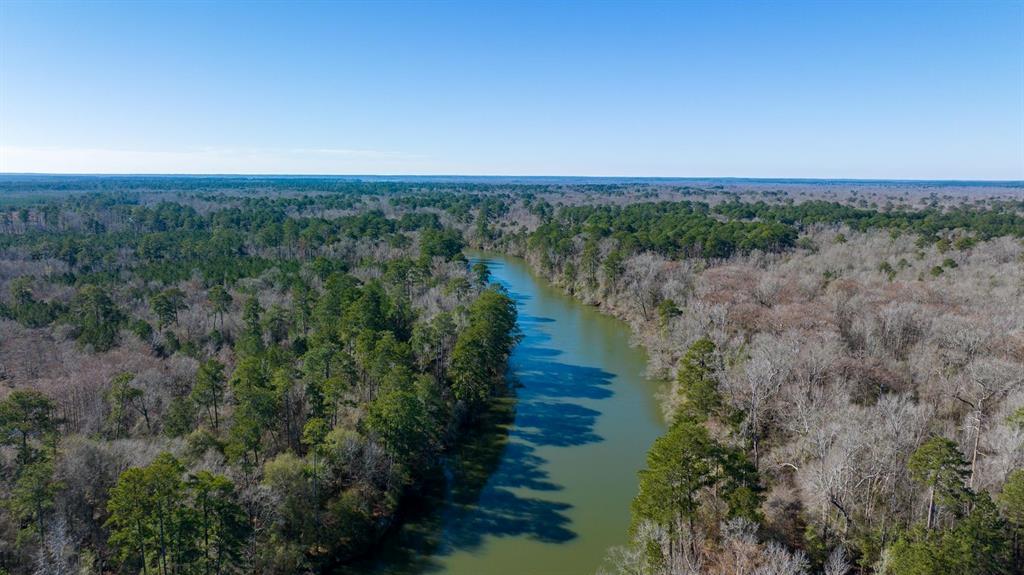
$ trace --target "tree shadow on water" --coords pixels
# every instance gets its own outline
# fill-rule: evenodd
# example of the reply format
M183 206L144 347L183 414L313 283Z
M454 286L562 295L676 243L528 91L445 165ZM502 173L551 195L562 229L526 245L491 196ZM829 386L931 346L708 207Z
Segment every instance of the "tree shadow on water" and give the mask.
M574 403L533 401L521 409L516 421L516 426L512 434L536 445L567 447L583 445L602 441L602 437L594 432L594 426L600 412Z
M516 350L511 361L517 386L521 388L520 401L541 397L557 400L588 399L598 400L612 397L614 393L611 386L614 375L599 368L569 364L555 360L562 352L554 349L521 344Z
M490 484L495 487L514 488L522 488L537 491L561 491L562 486L550 481L548 472L542 467L547 461L536 455L534 447L521 441L512 441L507 444L504 451L500 469L490 478ZM475 503L475 501L466 501L463 503Z
M481 549L489 537L522 537L547 543L564 543L577 537L570 527L571 521L567 514L570 504L541 497L532 497L522 492L556 493L563 488L549 479L544 460L529 443L509 437L509 428L516 415L517 405L510 401L500 401L461 445L453 453L447 466L447 485L423 496L401 526L365 561L347 566L337 573L407 575L444 571L444 557L454 553Z
M534 397L541 396L552 399L605 399L614 395L611 386L614 374L592 366L577 365L557 360L565 353L556 347L550 347L551 335L542 329L532 329L527 325L523 325L522 338L514 350L510 362L510 377L520 390L518 395L520 402ZM549 318L532 318L536 321L545 321Z
M450 522L445 534L446 546L442 553L479 548L488 536L513 537L520 536L547 543L565 543L578 536L569 528L571 521L566 513L572 506L567 503L521 496L506 488L491 488L486 490L476 505L457 521Z
M558 499L563 487L549 476L548 462L537 449L573 447L604 441L594 430L601 412L579 402L606 399L614 395L611 386L614 375L602 369L559 361L564 352L552 346L545 325L554 321L549 318L521 315L518 321L523 335L510 360L509 386L516 389L516 401L500 401L478 429L472 430L448 460L446 487L428 498L415 518L411 516L370 563L352 573L407 575L445 571L445 557L462 552L475 553L484 549L489 539L515 537L551 544L561 544L577 538L568 514L573 505Z
M543 324L556 322L553 318L537 316L531 316L520 314L518 317L518 322L521 328L525 329L528 326L532 324Z

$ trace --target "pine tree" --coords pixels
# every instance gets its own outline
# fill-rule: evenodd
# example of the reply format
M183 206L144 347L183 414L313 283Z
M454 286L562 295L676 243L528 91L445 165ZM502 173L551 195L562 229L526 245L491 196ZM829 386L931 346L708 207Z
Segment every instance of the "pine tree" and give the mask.
M224 372L224 365L213 358L202 363L197 371L195 384L191 392L191 397L194 402L207 409L212 419L215 430L219 429L219 407L223 401L226 386Z
M913 480L929 488L929 497L926 526L929 530L934 527L937 505L955 507L963 503L968 492L965 484L968 473L968 466L955 442L941 437L935 437L922 444L911 456L908 462L908 469Z

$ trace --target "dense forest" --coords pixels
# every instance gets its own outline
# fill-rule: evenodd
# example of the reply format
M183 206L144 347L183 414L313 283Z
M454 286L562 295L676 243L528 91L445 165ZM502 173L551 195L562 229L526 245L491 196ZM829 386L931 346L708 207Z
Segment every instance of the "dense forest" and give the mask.
M504 364L515 339L515 307L502 289L488 285L486 268L469 268L462 255L463 237L428 213L386 218L379 210L360 210L358 195L325 196L311 203L307 199L194 197L187 202L145 202L126 191L54 198L3 212L2 269L6 297L0 310L4 396L0 406L0 427L4 444L1 566L10 572L289 573L322 570L365 553L396 519L404 500L430 478L445 453L468 429L493 395L505 395ZM354 211L341 217L305 217L303 209Z
M608 551L606 573L666 575L757 573L1007 574L1024 572L1024 210L1018 189L958 198L929 188L807 193L804 185L769 190L717 185L424 182L365 182L324 178L131 178L11 177L0 186L0 573L293 573L329 571L365 555L402 519L403 507L441 474L447 454L473 432L490 403L513 394L503 373L517 338L515 302L462 254L471 245L524 257L542 275L580 300L627 321L651 355L650 371L672 381L661 398L669 430L653 445L638 479L628 545Z
M925 204L917 208L872 209L819 200L798 203L728 200L716 204L636 203L626 206L565 205L544 213L535 229L498 238L495 245L528 258L541 273L576 296L630 322L637 337L653 354L651 369L674 380L663 399L670 430L652 446L633 508L632 544L609 552L606 573L803 573L972 574L1021 572L1024 498L1024 222L1018 202L991 202L983 206Z

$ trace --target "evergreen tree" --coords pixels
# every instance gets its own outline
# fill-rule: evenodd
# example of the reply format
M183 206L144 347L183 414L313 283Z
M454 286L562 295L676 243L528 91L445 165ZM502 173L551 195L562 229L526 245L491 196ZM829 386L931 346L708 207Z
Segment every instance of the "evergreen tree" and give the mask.
M116 343L118 331L123 318L110 296L101 286L90 284L82 288L73 299L71 306L71 321L78 329L78 341L85 345L90 345L98 352L107 351Z
M199 550L202 569L193 571L204 575L216 575L232 572L240 565L242 547L250 531L246 515L237 501L234 484L227 478L204 470L198 472L188 480L188 487L197 525L196 534L198 538L196 546Z
M937 506L941 505L951 508L957 513L969 493L965 485L968 472L968 466L955 442L941 437L935 437L922 444L911 456L908 462L908 469L913 480L928 487L929 495L926 526L929 530L934 526Z
M504 363L515 342L514 330L517 315L514 301L499 288L492 287L484 291L469 308L469 324L457 339L452 353L451 390L456 399L477 407L492 394L494 388L502 378Z
M174 288L170 288L160 292L150 298L150 305L153 312L157 317L158 321L158 327L161 329L177 321L178 312L186 307L185 302L185 294L180 289Z
M14 390L0 404L0 444L17 446L18 452L18 462L23 465L36 460L39 452L33 445L33 440L42 441L56 431L56 422L52 416L54 406L52 400L38 392L30 390Z
M239 342L236 346L236 351L242 354L249 355L256 355L260 353L264 350L263 332L261 318L263 310L256 297L250 297L246 302L243 309L243 332Z
M998 498L999 507L1011 530L1011 546L1013 554L1014 565L1020 566L1024 560L1024 553L1022 549L1024 545L1024 469L1019 469L1012 472L1007 479Z
M426 439L432 432L422 406L414 392L408 389L391 389L381 394L368 406L366 422L367 430L374 436L380 439L386 449L397 459L413 465L421 459L424 449L429 443Z
M219 327L223 327L223 316L230 308L232 302L232 298L229 292L220 284L214 284L208 291L207 297L212 310L216 315Z
M152 571L161 575L169 575L183 570L196 555L193 534L194 523L191 511L185 504L183 465L169 453L163 453L147 466L125 470L111 490L107 506L110 516L106 524L110 531L110 543L117 551L122 562L140 566L144 574Z
M666 434L658 438L648 452L646 468L639 472L639 492L632 502L632 528L635 532L643 522L651 522L666 529L668 533L667 546L656 551L664 556L655 558L657 562L671 566L682 556L696 557L697 548L684 549L681 545L684 540L693 545L699 530L708 528L700 522L705 520L713 526L725 517L715 517L712 512L717 506L706 507L706 502L721 499L727 505L729 517L745 517L752 520L759 520L760 491L756 470L741 450L723 446L711 436L706 427L698 421L686 418L677 418Z
M15 516L26 529L19 533L19 538L24 538L28 531L39 538L34 541L37 545L41 543L46 532L46 517L53 508L55 495L62 486L53 480L53 462L48 459L40 459L21 467L12 493L8 502Z
M196 374L196 381L191 392L191 399L200 406L206 408L211 419L215 430L219 429L219 407L223 401L226 386L224 372L224 365L215 359L211 359L201 363Z
M976 497L972 511L953 527L942 530L922 528L918 525L899 538L889 550L886 573L894 575L1002 575L1011 573L1011 546L1008 536L1009 529L1005 521L999 517L995 506L986 493Z
M479 286L485 286L490 282L491 273L486 263L478 261L472 265L471 270Z
M143 416L148 430L151 430L151 422L148 408L145 404L144 391L131 385L136 375L126 372L118 375L114 378L107 393L107 401L110 408L108 420L113 429L113 438L121 438L131 429L133 422L138 420L131 415L133 411L139 415Z
M262 446L262 440L265 432L274 428L273 424L278 414L279 405L275 391L271 385L271 378L263 361L256 357L248 356L242 358L231 377L231 387L236 405L226 452L233 459L241 459L252 464L258 464Z
M715 346L708 338L701 338L692 344L681 361L678 369L677 388L680 401L677 417L682 417L698 421L702 421L718 415L724 404L719 391L716 377L717 361Z

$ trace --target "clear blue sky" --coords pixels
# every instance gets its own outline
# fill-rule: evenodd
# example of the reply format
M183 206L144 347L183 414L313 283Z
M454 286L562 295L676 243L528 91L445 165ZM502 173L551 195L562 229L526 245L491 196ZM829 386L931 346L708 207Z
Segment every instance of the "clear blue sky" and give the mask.
M960 179L1024 179L1024 2L621 3L373 3L22 3L0 0L0 172L443 174L808 177Z

